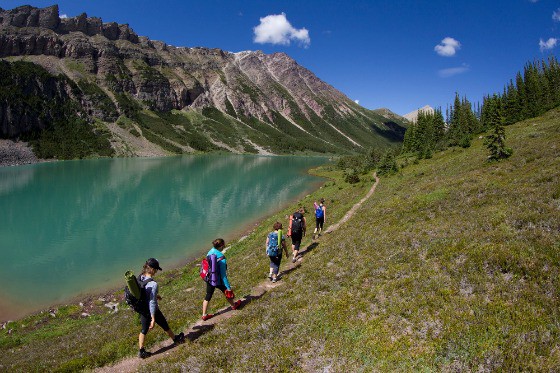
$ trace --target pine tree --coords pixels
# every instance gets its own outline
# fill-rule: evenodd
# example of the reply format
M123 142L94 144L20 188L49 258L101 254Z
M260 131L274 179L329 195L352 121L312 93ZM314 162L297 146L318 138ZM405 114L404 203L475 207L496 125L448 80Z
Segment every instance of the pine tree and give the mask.
M464 147L470 146L470 142L474 134L481 132L482 130L480 122L472 109L472 105L469 100L465 97L463 99L459 99L459 95L456 93L454 104L451 109L451 122L449 123L448 140L450 146L458 145Z
M454 103L450 109L450 118L448 136L450 146L458 145L460 139L463 135L463 130L462 126L463 124L461 120L461 102L458 93L456 93Z
M502 111L502 100L496 95L495 95L486 102L488 113L487 119L488 121L487 125L491 128L491 133L485 138L485 144L490 153L488 160L500 160L509 157L512 153L512 149L507 147L505 144L505 138L504 117Z
M437 150L443 147L443 142L445 138L446 126L443 116L441 108L437 108L434 113L433 124L432 123L433 129L433 150Z
M541 98L542 98L540 77L539 76L539 71L538 67L536 63L530 63L526 65L524 72L525 97L526 101L527 117L535 117L539 115L543 112Z
M424 158L424 154L426 154L428 150L432 148L433 144L432 125L432 119L433 115L425 112L421 111L418 116L417 129L417 147L416 151L418 152L419 158Z
M553 56L549 57L548 78L549 89L551 93L552 99L552 107L560 106L560 66L557 60Z
M392 174L398 172L398 168L393 152L389 149L382 158L378 167L378 173L380 176Z
M515 123L522 120L522 105L519 94L518 89L514 85L513 81L510 80L510 82L505 90L505 93L503 97L504 103L505 123L506 125Z
M416 151L416 125L410 125L407 129L404 136L403 143L402 151L403 153L414 152Z

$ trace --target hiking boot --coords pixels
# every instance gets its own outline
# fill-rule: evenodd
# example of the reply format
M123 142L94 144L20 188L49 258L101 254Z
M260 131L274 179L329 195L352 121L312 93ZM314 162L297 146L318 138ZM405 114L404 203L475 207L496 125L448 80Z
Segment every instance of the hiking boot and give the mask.
M298 258L294 257L293 256L292 263L294 263L298 260L296 259Z
M278 282L277 281L277 278L273 278L272 281L274 283Z
M208 315L203 315L202 318L203 321L205 321L213 317L215 315L211 314L206 314Z
M150 357L152 354L149 352L144 349L146 348L143 348L139 350L138 357L144 359Z
M233 310L236 310L241 304L241 300L237 300L232 307Z
M178 334L173 338L174 343L176 344L180 344L184 342L185 340L185 336L183 332L182 332Z

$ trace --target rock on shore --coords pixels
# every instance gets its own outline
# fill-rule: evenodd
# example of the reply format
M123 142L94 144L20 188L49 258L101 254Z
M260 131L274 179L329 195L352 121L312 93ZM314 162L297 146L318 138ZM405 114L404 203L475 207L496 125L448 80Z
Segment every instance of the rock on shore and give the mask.
M0 139L0 166L13 166L34 163L41 161L35 156L28 144L24 142L15 142L10 140L6 140Z

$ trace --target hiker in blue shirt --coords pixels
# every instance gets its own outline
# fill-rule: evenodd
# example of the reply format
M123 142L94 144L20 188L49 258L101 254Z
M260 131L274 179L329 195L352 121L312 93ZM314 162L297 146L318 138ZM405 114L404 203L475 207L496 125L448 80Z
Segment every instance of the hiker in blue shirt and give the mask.
M142 329L139 335L139 350L138 357L143 358L151 357L151 353L145 350L144 345L145 337L149 330L153 329L156 322L168 335L172 339L174 343L183 343L185 338L184 333L176 335L170 328L165 317L158 307L158 300L162 299L158 292L158 284L154 280L150 280L141 291L145 292L143 297L146 301L145 305L137 312L139 312ZM157 272L162 270L158 262L155 258L151 258L146 261L143 267L142 273L139 277L139 281L142 282L152 278Z
M215 264L217 268L211 276L209 273L209 278L207 282L205 300L204 298L202 309L202 320L206 321L207 320L214 316L214 314L207 314L207 310L208 304L211 299L216 288L217 288L223 292L234 311L241 305L241 300L234 301L234 295L227 277L227 260L222 252L225 247L225 241L221 238L217 238L212 243L213 246L210 250L207 255L210 264ZM214 263L210 262L213 258Z
M323 229L323 226L326 220L326 207L324 204L324 200L325 199L321 198L320 203L314 202L314 206L316 219L316 227L314 231L313 238L314 239L319 236L320 236Z
M288 255L286 247L285 236L282 235L282 225L279 221L273 224L273 231L267 235L266 244L266 252L270 259L270 266L269 279L273 282L277 282L279 269L282 257L282 250Z

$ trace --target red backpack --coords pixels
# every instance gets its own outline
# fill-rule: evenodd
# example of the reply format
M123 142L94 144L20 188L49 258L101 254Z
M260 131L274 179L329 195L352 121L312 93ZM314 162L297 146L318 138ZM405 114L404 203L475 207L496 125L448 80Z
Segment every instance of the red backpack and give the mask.
M210 275L212 271L210 259L211 255L201 260L200 270L199 274L202 279L207 282L211 281ZM216 263L220 261L225 259L224 255L216 260ZM218 266L214 272L214 274L218 273L219 276L219 268Z
M203 259L200 266L200 276L204 281L208 281L209 267L209 263L207 259L208 258L203 258Z

